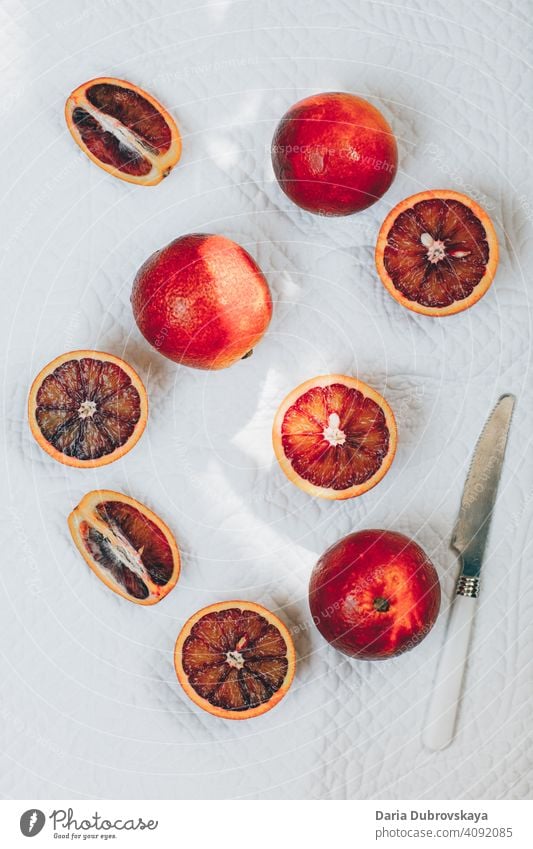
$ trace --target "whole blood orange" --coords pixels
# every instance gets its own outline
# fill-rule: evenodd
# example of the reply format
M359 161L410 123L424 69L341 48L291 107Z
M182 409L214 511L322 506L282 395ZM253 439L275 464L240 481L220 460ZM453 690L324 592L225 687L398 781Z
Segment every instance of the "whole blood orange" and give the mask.
M135 370L123 360L110 354L93 351L82 350L66 353L56 358L42 369L33 382L28 399L28 412L31 431L40 446L55 459L67 465L88 468L101 466L112 462L130 451L142 435L147 421L148 409L146 390Z
M383 283L395 299L410 310L430 316L446 316L465 310L475 303L486 293L494 278L498 262L498 243L494 227L488 215L474 200L463 194L449 190L423 191L404 200L391 210L380 229L375 254L377 270Z
M167 176L181 156L181 137L175 121L155 98L130 82L114 78L101 77L82 84L69 95L65 107L65 115L68 128L75 141L91 160L106 171L125 181L142 185L155 185Z
M280 466L290 480L309 494L329 499L344 499L358 496L375 486L388 471L396 451L397 431L393 413L385 399L369 386L353 377L335 374L312 378L294 389L284 400L276 413L273 429L273 446Z
M169 529L158 516L141 503L123 494L108 490L88 492L68 517L69 528L76 546L91 569L108 587L121 596L140 605L152 605L164 598L176 584L180 571L180 555L175 541Z
M293 105L278 124L272 143L272 161L275 175L283 191L297 206L314 213L336 216L352 214L368 207L381 198L391 185L397 171L397 145L390 126L380 111L364 99L346 92L330 92L313 95Z
M265 333L272 315L271 295L266 279L252 257L238 244L220 235L192 234L177 239L151 256L139 270L134 281L131 299L134 316L141 333L158 351L175 362L200 369L219 369L227 367L248 355Z
M213 715L227 719L247 719L263 714L274 707L286 694L293 680L295 669L295 652L290 634L279 618L262 606L248 601L230 601L211 605L197 612L185 624L177 639L174 657L177 676L187 695L199 706Z
M395 532L380 530L364 530L346 536L328 549L320 559L312 572L309 590L310 607L314 622L325 639L337 649L350 656L367 660L385 659L402 653L415 646L428 634L438 615L441 596L439 580L434 566L419 545L404 535Z

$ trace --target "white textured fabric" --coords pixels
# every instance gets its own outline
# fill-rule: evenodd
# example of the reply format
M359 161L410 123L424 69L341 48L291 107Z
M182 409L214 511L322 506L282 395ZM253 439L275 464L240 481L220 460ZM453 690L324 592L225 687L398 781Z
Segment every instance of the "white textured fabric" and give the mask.
M177 0L90 0L3 0L1 97L3 298L0 322L5 350L3 563L0 575L1 762L0 793L6 797L519 798L532 795L531 730L533 586L528 534L532 519L531 388L532 137L529 9L521 2L427 4L347 0L216 0L202 4ZM138 332L128 303L133 275L148 255L180 234L196 231L223 233L247 247L267 274L276 303L271 329L251 358L222 373L206 373L177 367L150 349ZM348 531L366 527L389 527L416 537L436 563L444 590L441 617L424 644L398 659L379 663L352 662L326 645L309 620L306 583L320 552ZM386 197L366 212L343 220L305 214L289 202L273 179L268 148L277 120L296 99L320 90L348 90L370 98L388 117L400 142L400 173ZM471 311L441 321L418 316L398 306L377 279L372 257L377 228L392 205L415 190L447 186L474 195L493 216L501 242L501 263L493 289ZM285 480L273 456L269 433L277 404L291 388L311 375L335 371L358 375L386 394L399 420L399 450L390 472L378 487L358 500L338 504L312 499ZM205 604L232 597L254 599L278 611L295 634L299 663L291 693L275 710L251 722L224 722L195 709L175 680L172 657L175 638L186 617ZM448 546L472 449L490 408L503 390L517 393L518 402L488 551L457 740L440 755L423 751L420 734L457 567ZM146 433L130 455L94 473L60 466L39 449L29 433L24 410L30 381L44 364L63 351L87 347L125 356L147 382L151 410ZM63 122L64 99L81 81L106 74L133 80L169 106L183 131L183 159L167 180L156 188L132 187L100 171L76 148ZM170 596L154 608L138 608L108 591L86 567L71 543L65 517L86 491L99 487L121 490L145 502L171 525L183 552L182 578Z

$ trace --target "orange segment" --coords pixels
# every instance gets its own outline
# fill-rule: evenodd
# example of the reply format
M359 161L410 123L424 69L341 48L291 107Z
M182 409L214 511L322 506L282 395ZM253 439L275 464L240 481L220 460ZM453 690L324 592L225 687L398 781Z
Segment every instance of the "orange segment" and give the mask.
M394 416L387 402L373 389L357 379L341 375L328 375L310 379L293 390L284 400L277 411L273 428L274 451L282 469L290 480L309 494L325 498L338 500L358 496L375 486L383 477L392 463L396 448L397 434Z
M143 185L155 185L168 175L181 156L181 137L175 121L158 101L145 91L124 80L103 77L86 82L73 91L67 100L65 110L67 125L75 141L91 160L108 172L125 181Z
M132 367L118 357L105 353L84 350L66 353L56 358L42 369L33 382L28 399L28 414L31 431L40 446L55 459L69 466L92 468L110 463L127 453L136 444L143 432L147 421L148 407L146 391L139 377Z
M199 611L187 621L177 639L174 657L177 676L186 693L197 705L213 715L227 719L245 719L260 715L271 709L284 697L293 680L295 668L295 651L289 632L279 618L262 606L248 601L230 601L211 605Z
M405 199L389 213L379 232L375 256L378 273L386 288L399 303L418 313L434 316L450 315L466 309L478 301L485 293L493 281L498 261L498 244L493 224L484 210L468 196L447 189L422 192Z
M141 503L123 494L108 490L88 492L68 518L69 529L76 546L91 569L109 588L126 599L142 605L152 605L165 597L176 584L180 571L180 555L175 541L169 529L158 516Z

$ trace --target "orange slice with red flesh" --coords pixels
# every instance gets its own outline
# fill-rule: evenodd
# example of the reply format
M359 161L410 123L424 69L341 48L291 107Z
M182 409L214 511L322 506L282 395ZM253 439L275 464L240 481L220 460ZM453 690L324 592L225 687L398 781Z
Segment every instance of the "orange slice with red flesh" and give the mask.
M177 677L188 696L200 707L212 715L227 719L246 719L261 715L274 707L286 694L293 680L295 669L295 650L288 630L278 617L262 606L248 601L229 601L210 605L197 612L186 622L177 639L174 656Z
M41 447L56 460L67 465L82 468L94 468L113 462L131 450L144 431L148 413L147 395L143 383L133 368L121 359L110 354L93 351L81 350L64 354L56 358L42 369L33 382L28 399L28 413L31 432Z
M340 500L359 496L377 484L388 471L395 453L397 441L396 423L391 409L383 397L368 385L352 377L334 374L310 379L293 390L283 401L276 414L273 427L273 446L278 461L287 478L309 494L332 500Z
M429 316L444 316L454 314L469 308L485 294L494 279L498 262L498 244L495 229L488 215L474 200L463 194L449 190L423 191L402 201L388 215L379 231L375 256L378 273L385 287L398 302L412 311Z
M153 96L129 82L114 78L103 77L94 79L81 85L71 93L66 102L65 115L68 128L75 141L93 162L111 174L125 181L141 185L155 185L168 175L181 156L181 137L176 123L167 111Z
M176 584L180 571L180 554L174 538L166 524L146 506L132 498L120 493L108 490L88 492L68 517L69 528L76 546L91 569L108 587L121 596L140 605L152 605L164 598Z

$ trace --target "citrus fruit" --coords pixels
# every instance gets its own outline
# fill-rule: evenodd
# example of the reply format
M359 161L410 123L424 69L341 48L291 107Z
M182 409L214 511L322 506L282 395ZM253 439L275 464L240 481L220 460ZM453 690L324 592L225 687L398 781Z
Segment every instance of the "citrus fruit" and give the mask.
M282 402L276 414L273 429L273 446L280 466L290 480L309 494L329 499L344 499L358 496L375 486L383 477L391 465L396 450L397 432L392 410L382 396L363 382L349 376L333 374L310 379L293 390Z
M378 273L386 288L399 303L415 312L432 316L443 316L457 313L470 307L482 297L492 283L498 263L498 244L494 227L488 215L474 200L463 194L449 190L423 191L402 201L389 213L379 232L375 256Z
M121 359L110 354L86 350L65 353L56 358L42 369L33 382L28 399L28 412L31 431L40 446L55 459L69 466L92 468L110 463L127 453L137 443L145 428L148 411L146 390L134 369Z
M185 624L177 639L174 657L177 676L186 693L197 705L213 715L228 719L245 719L260 715L273 708L286 694L293 680L295 668L295 652L291 637L285 625L272 613L260 605L245 601L229 601L210 605L195 613Z
M402 653L417 645L430 631L438 615L441 597L438 575L432 563L418 544L402 534L384 530L365 530L347 535L328 549L316 564L311 576L309 591L310 607L314 622L325 639L337 649L350 656L367 660L385 659Z
M90 568L107 586L122 597L141 605L152 605L164 598L176 584L180 571L180 555L175 541L169 529L160 518L140 502L121 493L108 490L99 490L88 492L68 517L68 525L75 544Z
M175 362L200 369L219 369L227 367L248 355L265 333L272 315L271 295L266 279L252 257L238 244L220 235L190 234L177 239L151 256L139 270L134 281L131 299L134 316L141 333L158 351Z
M109 173L125 181L142 185L155 185L167 176L181 156L181 137L175 121L156 99L130 82L113 78L101 77L82 84L69 95L65 107L65 115L68 128L75 141L93 162Z
M329 92L313 95L293 105L280 121L274 135L271 149L274 172L281 188L292 201L303 209L314 213L334 216L349 215L367 208L381 198L391 185L397 171L397 145L390 126L379 110L365 100L350 93Z

